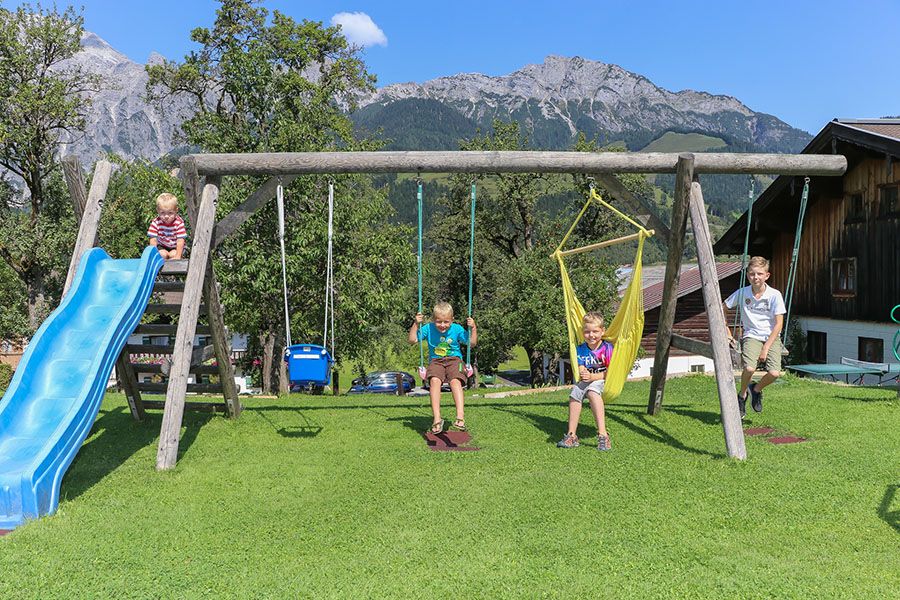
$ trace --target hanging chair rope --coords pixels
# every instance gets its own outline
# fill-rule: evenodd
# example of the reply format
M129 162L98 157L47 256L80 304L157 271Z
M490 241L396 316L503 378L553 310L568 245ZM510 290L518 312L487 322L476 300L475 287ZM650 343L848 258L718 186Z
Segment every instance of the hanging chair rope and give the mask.
M323 340L323 348L328 348L329 326L331 335L331 353L332 359L335 355L334 328L334 286L333 263L333 224L334 202L334 182L329 180L328 189L328 213L327 236L327 257L325 295L325 312Z
M786 298L786 312L782 337L783 344L786 348L788 339L788 327L790 320L792 302L794 294L794 288L797 272L797 267L800 244L802 237L803 225L808 204L810 177L804 178L804 185L802 193L798 218L795 234L792 256L787 283Z
M473 297L474 252L475 230L476 194L476 180L473 178L471 185L470 208L470 246L468 288L468 317L471 318L473 313L472 303ZM468 368L471 364L471 344L467 344L466 355L466 364ZM466 326L470 337L472 331L468 329L468 320Z
M418 250L417 254L418 276L418 313L423 313L423 184L421 178L417 178L417 202L418 224ZM421 339L418 344L420 351L420 361L419 370L424 372L424 348Z
M744 247L741 262L741 267L740 278L738 283L739 289L738 301L736 305L734 323L732 328L734 337L737 337L737 331L740 321L740 312L743 300L744 282L746 279L749 257L748 252L749 248L750 228L752 220L752 210L754 202L755 190L755 178L750 174L750 189L748 195L747 222Z
M604 338L614 344L613 355L607 371L603 395L604 401L613 400L619 395L632 368L640 345L644 322L642 279L642 256L644 241L654 233L647 229L603 200L596 191L591 180L589 198L552 256L557 260L560 270L569 343L570 357L575 357L577 344L583 342L582 323L585 310L576 296L564 262L564 255L615 244L634 239L639 240L631 278L613 321L606 330ZM597 202L640 230L637 234L568 251L561 250L592 202ZM577 382L580 378L578 371L573 364L573 374Z
M278 219L279 234L283 282L284 307L285 323L286 347L290 347L292 344L288 298L288 294L286 270L285 230L285 212L282 180L279 178L276 192Z

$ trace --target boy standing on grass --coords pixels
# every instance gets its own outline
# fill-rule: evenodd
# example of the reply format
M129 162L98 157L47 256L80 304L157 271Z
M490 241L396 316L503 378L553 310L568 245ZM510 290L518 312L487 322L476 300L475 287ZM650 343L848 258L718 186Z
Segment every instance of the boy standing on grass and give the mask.
M556 444L559 448L573 448L581 445L577 436L577 429L583 404L587 397L596 422L598 435L598 450L603 451L611 450L611 444L605 425L605 410L602 398L606 373L613 351L613 344L602 339L605 332L604 319L599 312L587 312L583 318L583 334L585 341L576 347L579 380L570 392L568 429L563 439Z
M157 217L152 220L148 229L149 245L156 247L163 259L181 259L187 236L184 220L178 215L178 201L176 196L170 193L162 193L156 199Z
M742 328L741 350L742 362L741 388L737 398L741 417L745 417L747 394L751 395L751 405L754 411L762 412L762 390L777 379L781 373L782 345L779 338L783 325L786 310L782 294L765 283L770 278L769 261L762 257L756 256L751 258L748 264L747 278L751 284L736 291L725 300L724 305L726 309L733 309L739 302ZM751 380L759 362L765 362L766 372L759 382L750 385ZM731 331L727 329L729 337L733 343Z
M456 418L451 428L460 431L466 431L464 412L464 404L463 383L467 381L467 375L460 348L460 344L476 346L478 335L474 319L470 316L467 321L468 331L460 325L453 322L453 308L448 302L440 302L433 308L433 322L420 327L424 319L422 313L417 313L414 322L409 331L408 342L414 344L427 339L429 351L429 362L425 377L428 382L433 416L433 423L429 431L435 434L442 433L444 424L440 410L441 387L443 383L449 383L456 409Z

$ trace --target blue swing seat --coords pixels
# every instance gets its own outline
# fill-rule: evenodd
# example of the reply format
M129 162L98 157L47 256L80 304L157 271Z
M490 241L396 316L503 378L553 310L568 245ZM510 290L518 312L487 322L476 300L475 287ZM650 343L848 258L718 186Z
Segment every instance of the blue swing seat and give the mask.
M295 344L288 347L285 351L285 360L288 364L288 376L292 386L329 386L334 361L328 350L321 345L309 344Z

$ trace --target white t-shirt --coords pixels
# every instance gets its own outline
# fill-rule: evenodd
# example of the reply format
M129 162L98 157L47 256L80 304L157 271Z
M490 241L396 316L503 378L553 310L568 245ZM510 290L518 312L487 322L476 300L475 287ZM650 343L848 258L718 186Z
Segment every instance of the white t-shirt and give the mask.
M778 290L766 285L759 299L755 298L750 285L736 291L725 300L726 306L730 309L734 308L738 301L739 296L741 299L741 321L743 329L743 339L748 337L765 342L773 330L776 324L776 316L786 314L786 309L782 295Z

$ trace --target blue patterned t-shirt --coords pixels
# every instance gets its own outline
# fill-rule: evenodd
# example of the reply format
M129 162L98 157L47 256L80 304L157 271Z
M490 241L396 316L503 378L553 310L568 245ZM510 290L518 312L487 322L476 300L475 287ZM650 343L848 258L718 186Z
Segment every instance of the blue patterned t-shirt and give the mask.
M431 322L419 327L418 340L427 340L428 344L430 360L452 356L463 358L460 348L460 344L468 345L469 339L466 329L456 323L452 323L446 332L442 334Z

